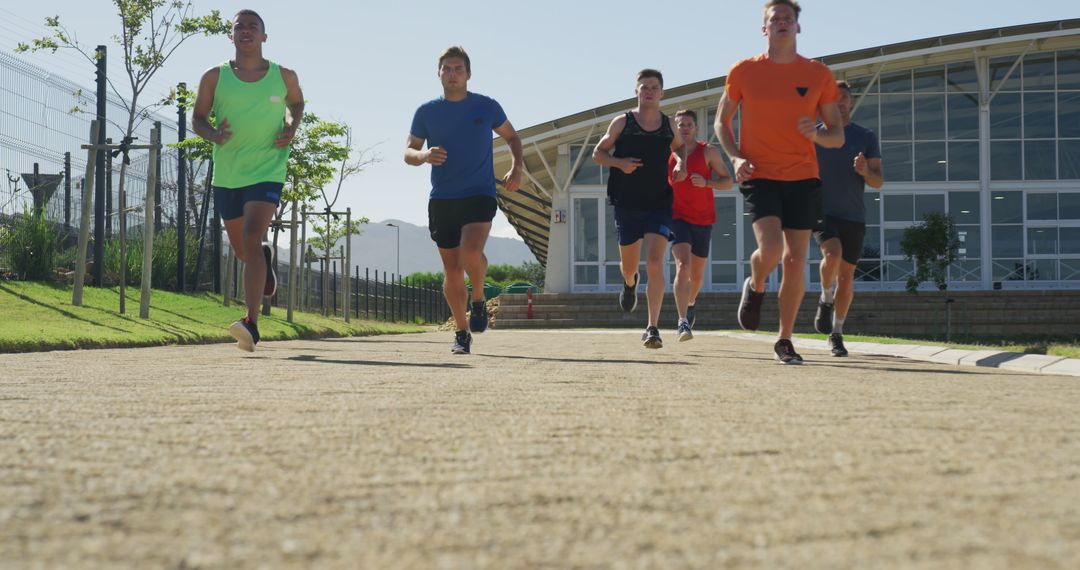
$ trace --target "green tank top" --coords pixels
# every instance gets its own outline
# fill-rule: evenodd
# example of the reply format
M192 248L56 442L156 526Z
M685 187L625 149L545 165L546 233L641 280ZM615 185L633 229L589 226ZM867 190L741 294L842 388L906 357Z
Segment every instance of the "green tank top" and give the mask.
M285 183L289 148L278 149L274 142L284 126L287 90L278 65L272 61L263 79L253 82L242 82L234 73L229 62L220 65L220 74L214 94L213 111L217 120L227 119L231 127L232 137L223 145L213 145L214 170L212 186L226 188L238 188L265 182Z

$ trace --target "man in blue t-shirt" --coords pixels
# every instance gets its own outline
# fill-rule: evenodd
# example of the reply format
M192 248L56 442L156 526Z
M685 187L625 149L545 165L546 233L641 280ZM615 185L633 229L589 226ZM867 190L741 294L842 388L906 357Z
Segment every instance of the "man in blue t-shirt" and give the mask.
M437 244L444 268L444 293L452 312L456 327L452 354L469 354L471 347L471 333L486 331L488 319L483 288L488 264L483 252L497 208L491 130L503 138L511 150L512 166L500 182L506 191L515 192L520 185L523 165L521 141L499 104L493 99L467 90L467 83L471 76L471 64L468 54L456 45L444 51L439 59L438 75L444 90L443 96L419 106L414 116L404 157L409 165L431 164L431 189L428 209L430 237ZM471 313L466 320L467 291L464 280L466 272L473 286Z
M832 355L840 357L849 354L843 344L842 328L853 298L853 285L855 270L863 252L863 241L865 234L865 208L863 198L866 183L878 190L883 184L883 172L879 142L873 131L851 122L852 96L849 85L843 81L837 81L840 97L838 104L844 126L845 143L841 148L829 149L818 146L816 150L821 180L825 216L821 226L815 230L815 236L821 248L823 258L820 269L822 291L814 323L820 333L829 335L829 343Z

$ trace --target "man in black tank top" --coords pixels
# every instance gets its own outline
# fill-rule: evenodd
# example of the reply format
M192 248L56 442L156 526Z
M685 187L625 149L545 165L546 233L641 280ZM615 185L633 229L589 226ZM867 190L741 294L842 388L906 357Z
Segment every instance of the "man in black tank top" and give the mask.
M673 120L660 112L660 101L663 95L663 77L658 70L646 69L638 73L636 87L638 107L614 119L593 152L592 158L598 164L609 169L607 195L615 211L616 228L619 244L621 272L624 282L620 298L620 306L629 313L637 306L636 290L639 280L638 267L643 241L645 246L648 279L646 291L649 312L644 344L646 348L661 348L662 344L657 325L666 284L663 274L663 262L667 244L671 236L672 190L668 182L668 160L674 150L678 159L673 175L675 182L686 178L682 138L676 136Z

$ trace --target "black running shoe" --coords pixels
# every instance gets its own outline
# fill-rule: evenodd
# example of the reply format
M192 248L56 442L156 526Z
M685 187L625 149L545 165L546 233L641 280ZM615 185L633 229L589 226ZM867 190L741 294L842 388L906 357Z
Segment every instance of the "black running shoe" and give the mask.
M677 333L679 342L684 342L694 339L690 324L684 321L680 321L677 327Z
M637 295L636 290L639 280L639 274L636 273L634 279L634 284L631 286L624 285L619 297L619 302L622 309L626 312L631 312L636 308L637 302Z
M689 323L690 330L691 328L692 330L696 322L696 304L688 304L687 309L686 317Z
M236 321L229 327L229 332L237 341L237 348L247 352L254 352L255 346L259 341L260 337L256 323L249 321L246 316L244 319Z
M848 352L843 343L843 338L841 333L834 333L829 336L828 342L833 356L836 357L848 357Z
M832 331L832 322L834 303L825 303L819 299L816 313L814 321L814 326L817 331L822 334L830 334Z
M470 354L472 338L470 332L465 330L456 331L455 336L455 340L451 350L452 354Z
M738 311L738 320L740 327L746 330L757 330L760 324L761 308L765 293L761 292L756 292L751 289L751 278L747 277L744 283L741 300Z
M774 346L775 357L778 362L782 364L799 365L803 364L803 360L801 356L795 352L792 342L788 339L781 339L776 342Z
M662 348L663 344L658 328L654 326L650 326L646 329L646 333L643 345L647 348L656 349Z
M485 301L473 301L469 321L469 327L471 332L479 333L483 333L486 329L488 325L488 316Z
M267 244L262 244L262 249L266 265L266 277L263 296L270 297L275 294L277 286L277 278L275 266L273 259L273 252L271 246Z

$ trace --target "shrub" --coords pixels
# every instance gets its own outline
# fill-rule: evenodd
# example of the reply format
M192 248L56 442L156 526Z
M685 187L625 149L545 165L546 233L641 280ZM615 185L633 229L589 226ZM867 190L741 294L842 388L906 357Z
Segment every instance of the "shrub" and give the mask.
M20 279L37 281L51 279L53 275L55 258L59 240L58 234L42 216L35 215L31 208L25 207L21 218L16 218L15 226L6 230L0 237L0 249L7 253L10 259L11 269Z

